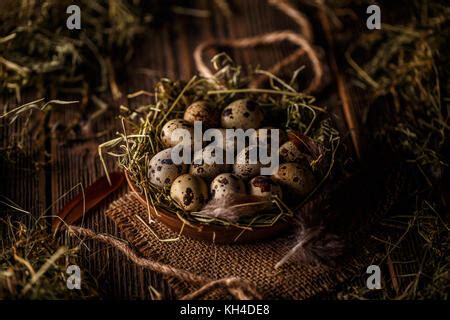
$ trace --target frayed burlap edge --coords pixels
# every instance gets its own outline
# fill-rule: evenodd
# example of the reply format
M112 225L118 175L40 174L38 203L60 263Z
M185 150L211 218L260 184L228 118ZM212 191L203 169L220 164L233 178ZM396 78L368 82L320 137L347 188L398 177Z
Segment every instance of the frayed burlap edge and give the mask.
M267 299L307 299L329 290L355 275L364 273L373 256L372 250L362 245L359 253L355 256L344 259L338 268L332 269L322 266L314 266L297 263L290 263L277 270L272 268L294 243L295 239L290 235L283 236L272 240L254 244L232 245L214 245L183 237L175 241L165 241L177 238L176 234L160 223L154 220L150 222L146 208L140 204L133 194L129 193L112 203L105 214L114 221L125 236L126 240L135 247L142 256L162 264L183 270L205 279L216 280L228 277L235 277L245 280L254 285L260 294ZM197 290L199 286L186 281L181 281L175 277L167 277L168 283L178 298ZM225 299L230 297L229 293L221 287L207 294L204 298L211 299Z

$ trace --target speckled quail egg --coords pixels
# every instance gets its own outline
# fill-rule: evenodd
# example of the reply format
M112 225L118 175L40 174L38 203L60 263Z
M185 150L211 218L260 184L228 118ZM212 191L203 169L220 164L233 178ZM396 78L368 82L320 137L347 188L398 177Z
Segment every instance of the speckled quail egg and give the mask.
M301 196L305 196L312 191L315 186L315 179L310 169L303 166L297 163L286 163L281 165L272 177L273 180L287 187L291 190L297 194Z
M278 142L280 146L283 143L287 140L287 136L284 130L278 128L272 127L264 127L255 131L251 138L256 140L255 141L259 144L270 144L272 141L272 136L273 130L278 130Z
M194 154L193 161L190 167L189 173L192 175L201 177L209 181L221 173L227 172L231 171L231 165L225 163L226 157L224 150L217 148L217 149L210 147L205 147L205 148ZM217 151L222 153L222 159L215 159L215 154ZM198 164L197 165L196 161L201 159L202 163ZM215 160L219 160L216 163Z
M176 145L182 141L187 136L181 136L177 138L171 134L176 130L180 128L188 130L190 134L190 142L194 137L194 131L192 126L188 122L183 119L174 119L167 122L163 127L161 131L161 139L163 143L166 147L172 147Z
M282 190L280 186L276 183L268 176L256 176L250 180L249 185L249 194L269 199L276 195L280 199L282 199Z
M174 164L171 158L171 153L172 147L161 151L152 157L149 164L150 171L149 172L150 182L158 187L162 187L170 185L177 177L187 171L187 166L183 164L179 165Z
M235 163L233 167L233 172L239 177L245 180L250 179L260 174L261 165L259 161L257 161L258 151L257 146L250 146L241 150L236 157ZM253 154L255 157L256 163L249 163L250 157Z
M299 145L292 141L288 141L286 142L280 146L279 151L280 158L282 162L297 162L301 161L304 157L303 153L300 150L298 146Z
M260 127L264 119L264 115L261 109L257 103L251 100L245 99L241 99L233 102L223 109L221 116L221 123L222 127L227 128L233 128L235 129L240 128L245 130L251 128L256 129Z
M188 122L189 124L193 125L195 121L201 121L203 126L208 128L217 126L219 121L218 113L213 110L208 104L207 102L203 101L198 101L191 104L186 110L184 114L184 120Z
M205 205L208 200L208 189L207 185L203 179L189 174L183 174L175 179L171 186L170 193L171 198L185 211L196 211L201 209Z
M226 129L222 128L211 128L211 130L217 130L221 133L219 134L214 134L214 136L211 140L216 142L219 145L223 145L224 149L226 146L226 140L227 142L226 133Z
M211 193L213 199L219 199L224 198L233 194L246 194L246 189L245 184L242 179L231 173L222 173L215 178L212 182L210 187Z
M214 130L218 130L221 134L214 133L213 137L209 140L214 142L214 144L221 147L225 150L231 150L234 158L236 154L237 138L233 135L229 135L229 137L227 137L226 130L228 129L220 128L214 128ZM212 130L213 128L209 129ZM232 129L229 130L233 131Z

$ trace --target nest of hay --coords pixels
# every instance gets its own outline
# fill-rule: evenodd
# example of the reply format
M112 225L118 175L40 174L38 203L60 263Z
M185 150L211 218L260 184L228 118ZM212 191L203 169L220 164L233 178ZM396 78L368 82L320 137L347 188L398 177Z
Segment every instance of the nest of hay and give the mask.
M249 89L248 84L254 73L244 77L241 68L236 66L226 55L222 54L213 58L213 63L217 70L213 78L194 77L188 82L163 79L156 85L154 93L142 92L130 96L135 97L143 94L154 96L154 102L133 108L122 107L123 113L121 117L123 132L116 138L99 146L102 161L104 152L117 157L120 165L131 179L150 207L162 209L176 215L185 223L191 225L213 224L226 226L231 224L240 228L272 226L279 219L288 216L293 217L296 210L304 204L312 195L320 190L324 183L332 174L340 139L327 110L315 105L315 98L297 91L293 86L299 74L297 71L288 84L269 73L271 88L259 89ZM204 209L197 212L186 212L180 209L171 198L167 189L158 188L151 184L148 176L150 159L157 153L165 148L161 141L161 129L166 122L175 118L180 118L187 107L195 101L207 101L220 115L221 109L234 100L244 98L254 100L262 107L268 120L264 125L276 127L285 130L300 133L299 137L306 150L307 161L318 181L314 189L309 195L293 205L275 197L269 201L269 211L266 205L262 210L260 201L247 199L248 202L235 204L249 211L257 211L257 215L242 216L237 222L233 222L205 214Z

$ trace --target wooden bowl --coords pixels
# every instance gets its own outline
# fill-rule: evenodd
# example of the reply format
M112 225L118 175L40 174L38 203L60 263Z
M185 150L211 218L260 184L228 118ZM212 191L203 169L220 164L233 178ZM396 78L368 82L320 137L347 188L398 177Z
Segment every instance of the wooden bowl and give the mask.
M182 235L198 240L213 242L217 244L238 244L259 241L272 238L279 234L290 226L290 222L285 219L279 219L274 225L265 227L255 227L250 230L246 230L233 226L221 226L215 225L199 224L197 228L191 226L183 223L176 215L161 208L157 208L157 213L155 208L150 205L150 209L156 219L178 234L182 228ZM138 200L146 207L148 206L147 202L143 195L140 193L132 180L126 172L126 179L130 188L134 193Z

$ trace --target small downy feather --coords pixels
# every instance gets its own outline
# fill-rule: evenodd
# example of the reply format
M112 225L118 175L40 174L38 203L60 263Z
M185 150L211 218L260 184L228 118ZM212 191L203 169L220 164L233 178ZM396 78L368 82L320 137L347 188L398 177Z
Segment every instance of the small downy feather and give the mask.
M275 266L277 269L287 262L293 260L309 264L327 266L331 266L335 264L337 258L341 256L345 248L344 243L337 235L326 232L324 227L313 227L309 228L305 228L298 232L297 237L297 243Z
M266 210L270 210L272 207L272 201L260 197L236 193L222 198L210 200L200 213L206 216L222 219L234 223L244 216L251 216Z
M291 260L306 263L319 264L323 266L335 266L345 251L350 248L358 237L354 237L365 228L372 225L381 218L380 213L387 214L398 198L404 186L404 174L402 168L382 166L378 161L376 166L369 166L341 182L318 194L305 204L296 214L298 225L297 237L294 245L276 265L277 268Z
M298 227L295 244L275 266L275 268L279 268L289 261L295 261L314 265L331 266L335 264L338 257L343 254L345 247L343 239L325 228L325 222L329 207L327 207L327 197L321 193L303 206L296 215L297 219Z

